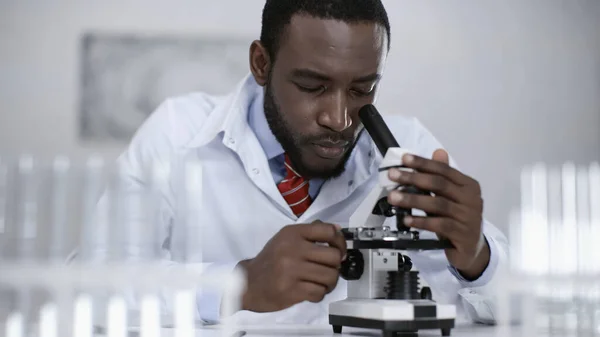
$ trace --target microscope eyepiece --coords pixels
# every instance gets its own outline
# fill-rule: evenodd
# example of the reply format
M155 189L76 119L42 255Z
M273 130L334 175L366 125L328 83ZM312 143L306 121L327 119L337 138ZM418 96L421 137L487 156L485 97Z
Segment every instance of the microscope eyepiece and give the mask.
M390 147L400 147L392 133L387 126L377 109L372 104L368 104L359 109L359 117L365 128L373 140L381 154L384 156Z

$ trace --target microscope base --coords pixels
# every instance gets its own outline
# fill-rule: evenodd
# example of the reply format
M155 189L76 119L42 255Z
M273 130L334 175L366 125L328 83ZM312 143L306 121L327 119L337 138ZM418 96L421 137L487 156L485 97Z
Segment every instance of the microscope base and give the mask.
M455 323L455 306L439 304L429 300L399 300L377 299L347 299L342 301L335 302L330 305L329 322L335 333L341 333L343 326L359 328L382 330L384 337L401 336L416 336L419 330L441 329L441 336L450 336L450 332Z

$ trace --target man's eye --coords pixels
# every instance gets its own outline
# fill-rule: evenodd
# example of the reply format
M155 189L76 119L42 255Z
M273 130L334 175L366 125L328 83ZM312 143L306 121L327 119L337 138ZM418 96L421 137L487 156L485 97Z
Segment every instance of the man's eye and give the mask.
M297 84L296 85L301 91L309 93L313 93L318 92L324 89L323 86L319 86L315 87L305 86Z
M372 94L373 93L373 89L369 90L363 90L353 89L352 91L355 95L360 96L368 96Z

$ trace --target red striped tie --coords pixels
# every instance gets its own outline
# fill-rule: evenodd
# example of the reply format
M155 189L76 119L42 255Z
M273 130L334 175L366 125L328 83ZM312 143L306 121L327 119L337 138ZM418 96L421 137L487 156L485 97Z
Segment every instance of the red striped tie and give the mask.
M285 158L286 177L278 184L278 188L284 198L296 216L302 215L309 207L312 201L309 194L309 182L305 180L292 168L289 158L286 153Z

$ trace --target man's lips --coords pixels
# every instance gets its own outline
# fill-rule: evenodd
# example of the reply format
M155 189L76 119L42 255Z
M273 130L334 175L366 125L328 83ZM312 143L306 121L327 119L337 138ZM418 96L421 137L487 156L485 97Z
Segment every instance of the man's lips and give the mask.
M344 154L345 150L349 143L346 141L339 141L335 142L327 141L319 142L313 143L315 150L316 154L320 157L328 159L335 159L340 157Z
M328 140L324 141L314 142L313 144L325 147L345 147L350 143L347 141L343 140L333 141Z

